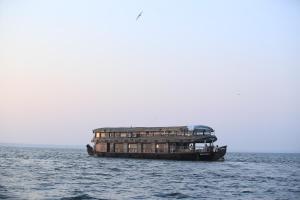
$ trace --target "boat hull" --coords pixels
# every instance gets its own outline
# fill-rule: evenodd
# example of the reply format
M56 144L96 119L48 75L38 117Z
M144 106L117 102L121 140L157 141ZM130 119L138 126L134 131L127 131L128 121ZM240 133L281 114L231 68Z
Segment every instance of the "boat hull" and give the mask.
M107 152L95 152L94 155L100 157L106 157L127 158L148 159L154 159L175 160L179 160L200 161L212 161L223 160L226 153L226 146L222 147L220 147L217 151L209 152L193 152L163 153L127 153ZM89 155L91 155L90 152Z

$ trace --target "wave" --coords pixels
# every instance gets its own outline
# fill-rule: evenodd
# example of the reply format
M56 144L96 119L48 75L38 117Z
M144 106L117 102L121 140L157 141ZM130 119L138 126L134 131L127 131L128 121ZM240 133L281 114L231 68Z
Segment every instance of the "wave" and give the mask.
M186 198L190 198L190 196L184 194L179 192L174 192L170 193L160 193L155 195L156 197L169 198L174 198L179 199Z
M107 199L99 198L92 197L87 194L80 194L82 195L78 195L69 197L64 197L59 200L105 200Z

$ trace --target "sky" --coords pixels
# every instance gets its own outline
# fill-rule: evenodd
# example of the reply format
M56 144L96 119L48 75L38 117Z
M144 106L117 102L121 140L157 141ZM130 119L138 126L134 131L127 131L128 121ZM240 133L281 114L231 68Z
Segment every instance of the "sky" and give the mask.
M47 1L29 0L0 0L0 143L44 144L65 145L84 145L91 142L93 129L101 127L136 126L169 126L201 124L210 126L215 129L219 145L228 144L228 151L257 152L300 152L300 18L300 1L294 0L209 1L187 0L115 1L52 0ZM135 19L142 10L142 17Z

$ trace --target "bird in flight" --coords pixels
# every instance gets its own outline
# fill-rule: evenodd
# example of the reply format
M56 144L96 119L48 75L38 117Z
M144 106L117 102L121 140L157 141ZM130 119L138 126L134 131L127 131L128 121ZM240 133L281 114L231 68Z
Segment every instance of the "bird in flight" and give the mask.
M143 11L141 11L136 18L136 22L142 15Z

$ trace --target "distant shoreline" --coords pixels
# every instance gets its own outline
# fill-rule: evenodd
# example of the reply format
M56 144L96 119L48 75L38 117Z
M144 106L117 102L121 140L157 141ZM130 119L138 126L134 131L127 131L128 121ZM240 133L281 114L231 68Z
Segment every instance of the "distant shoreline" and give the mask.
M15 147L40 148L50 148L67 149L86 149L85 144L79 145L62 145L44 144L32 144L14 143L0 143L0 146L11 147ZM300 154L300 152L262 152L244 151L230 151L227 153L241 153L258 154Z
M65 148L70 149L85 149L85 145L61 145L45 144L31 144L15 143L0 143L0 146L15 147L25 147L42 148L62 148L67 149Z

